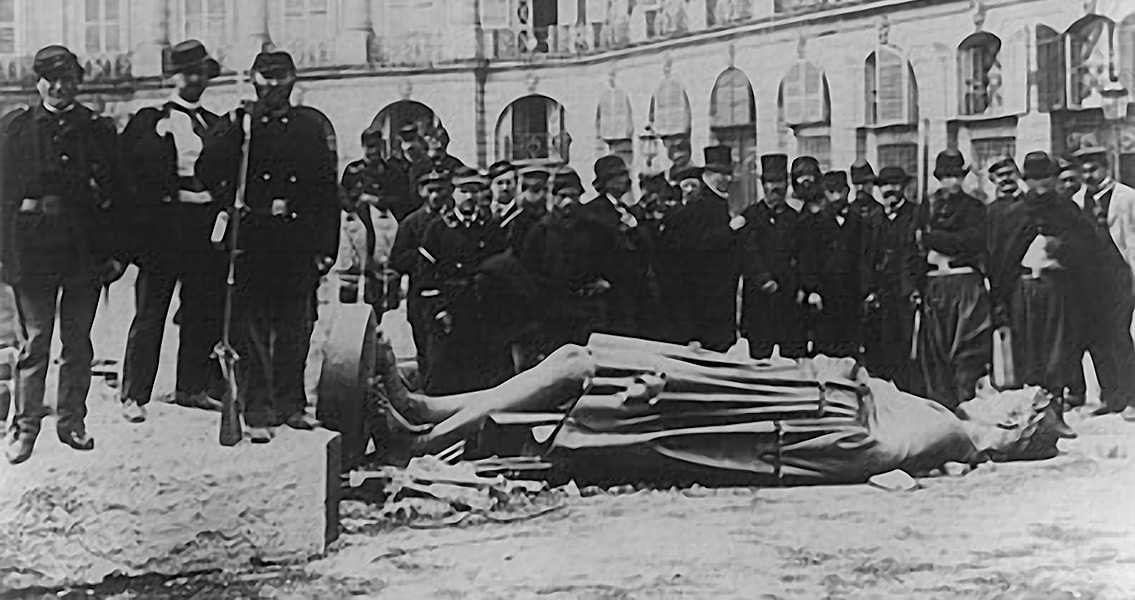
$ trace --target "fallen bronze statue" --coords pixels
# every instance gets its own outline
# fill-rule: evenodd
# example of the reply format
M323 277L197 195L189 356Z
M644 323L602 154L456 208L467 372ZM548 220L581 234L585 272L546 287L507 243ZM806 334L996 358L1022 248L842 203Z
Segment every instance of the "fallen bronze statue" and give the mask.
M902 392L891 383L873 378L852 359L815 358L796 361L756 361L675 345L603 335L592 336L587 347L561 347L535 367L492 389L445 397L429 397L411 391L388 343L377 333L372 374L365 383L367 434L374 439L378 461L398 465L422 454L469 460L495 456L540 456L549 467L545 477L584 485L646 482L662 485L789 485L864 482L875 475L899 469L916 476L952 462L974 465L982 462L1048 458L1056 455L1058 439L1075 437L1048 396L1039 388L998 391L987 380L979 381L976 398L952 412L937 403Z

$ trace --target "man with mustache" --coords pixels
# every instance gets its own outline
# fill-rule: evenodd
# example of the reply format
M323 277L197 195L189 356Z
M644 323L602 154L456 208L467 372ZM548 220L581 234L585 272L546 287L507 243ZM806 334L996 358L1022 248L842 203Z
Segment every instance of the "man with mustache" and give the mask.
M511 203L502 206L498 224L517 256L523 255L523 246L533 226L541 220L548 212L548 187L550 172L544 167L534 166L523 169L520 173L520 192Z
M121 227L119 202L127 195L126 177L120 166L116 128L112 120L99 116L75 100L84 71L75 55L63 46L47 46L36 53L33 64L40 101L35 107L13 116L0 136L0 277L11 286L17 302L20 325L25 335L17 365L16 408L5 453L10 463L19 464L31 457L46 409L44 398L52 338L57 319L62 347L56 426L59 440L74 449L88 452L95 442L86 429L86 399L90 385L93 353L90 335L102 284L120 278L127 249L121 243L131 235Z
M248 211L241 218L233 309L234 348L241 359L238 364L240 401L252 443L268 443L274 438L274 428L284 424L296 429L313 429L319 423L306 412L303 376L316 309L316 292L319 280L333 266L339 243L340 205L335 152L329 145L324 116L313 108L292 106L290 99L296 80L296 66L287 52L260 52L250 70L257 101L236 110L207 132L195 172L214 196L233 203L238 186L246 133L244 125L249 124L247 187L244 199Z
M877 199L876 175L871 164L864 159L858 159L850 166L850 175L852 186L849 202L852 209L858 213L867 223L873 223L883 216L883 207Z

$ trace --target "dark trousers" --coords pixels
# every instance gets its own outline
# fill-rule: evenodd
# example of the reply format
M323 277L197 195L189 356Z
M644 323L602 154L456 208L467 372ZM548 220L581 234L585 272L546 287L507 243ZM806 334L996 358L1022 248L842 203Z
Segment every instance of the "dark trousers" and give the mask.
M921 376L914 389L906 390L929 398L953 410L961 403L974 398L978 379L989 374L992 362L993 334L991 306L982 276L976 273L928 277L927 281L918 340L918 364Z
M918 369L912 365L911 353L915 307L907 298L884 293L880 299L880 306L866 319L865 350L864 362L870 374L875 377L893 382L902 390L914 393L920 388L917 384L920 379L917 373Z
M743 334L749 342L751 358L764 359L771 357L775 345L780 345L780 352L783 357L792 359L804 357L806 353L806 341L801 320L801 310L794 295L795 291L780 289L774 293L767 294L757 290L746 290L742 320L744 325Z
M288 418L306 410L304 373L314 321L315 291L311 282L297 281L291 284L260 286L254 283L245 287L239 285L234 300L233 340L239 358L237 372L239 397L244 408L245 423L250 427L268 427L280 425Z
M1130 332L1132 320L1132 301L1123 301L1105 312L1106 326L1099 326L1087 345L1087 350L1091 355L1101 390L1101 400L1102 404L1116 411L1135 404L1135 349Z
M62 349L57 401L57 427L60 432L72 431L85 433L86 399L90 387L93 350L90 335L99 299L100 285L92 274L62 276L55 273L39 271L25 274L13 287L24 342L17 366L18 374L15 417L12 427L17 435L34 437L39 433L42 418L48 413L44 401L46 379L50 361L50 348L58 310Z
M150 401L157 372L166 319L176 283L181 280L179 323L179 346L177 360L176 391L188 394L206 392L211 397L220 399L225 389L218 362L210 356L221 334L223 314L223 266L214 257L202 256L200 260L186 261L185 266L167 265L142 266L135 285L137 311L129 332L123 368L122 401L130 399L143 406Z
M861 315L861 299L857 295L844 292L830 291L822 294L824 304L823 311L817 315L813 340L814 344L813 353L834 357L859 357L863 334L863 327Z
M1014 371L1018 384L1040 386L1051 394L1062 397L1065 387L1074 388L1082 381L1082 367L1083 345L1077 340L1072 311L1073 291L1051 276L1045 275L1036 279L1021 278L1017 283L1011 299L1011 324L1013 347Z

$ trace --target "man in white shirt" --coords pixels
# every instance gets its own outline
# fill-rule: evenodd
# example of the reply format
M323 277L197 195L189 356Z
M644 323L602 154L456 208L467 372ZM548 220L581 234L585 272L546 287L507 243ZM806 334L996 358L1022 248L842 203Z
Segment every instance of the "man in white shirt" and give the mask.
M202 147L202 135L221 118L201 106L200 99L211 81L221 69L199 41L189 40L171 48L164 74L174 80L177 91L162 105L142 109L132 117L122 135L121 146L127 154L126 166L132 171L138 239L133 255L140 269L136 284L137 313L129 331L123 368L122 407L124 419L133 423L144 422L155 379L166 318L176 284L181 281L179 320L180 328L175 401L180 405L219 411L225 387L217 363L210 355L220 335L223 298L224 256L212 247L209 234L220 208L193 171Z

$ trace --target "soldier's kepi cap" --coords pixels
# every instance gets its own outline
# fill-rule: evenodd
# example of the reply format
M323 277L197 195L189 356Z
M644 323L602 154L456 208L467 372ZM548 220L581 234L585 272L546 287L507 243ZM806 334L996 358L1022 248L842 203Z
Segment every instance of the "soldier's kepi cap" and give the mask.
M284 51L273 51L269 52L262 52L257 55L250 71L259 73L264 77L268 79L283 79L295 75L296 71L296 67L292 56L288 53Z
M857 185L870 184L876 182L876 175L870 163L864 159L858 159L851 165L850 169L851 183Z
M761 180L766 182L775 181L787 181L788 177L787 166L788 168L788 157L784 154L768 154L760 157L761 167Z
M823 175L823 187L829 191L844 190L849 188L847 172L842 171L829 171Z
M933 174L936 179L940 179L948 177L963 177L968 173L969 169L961 152L955 149L947 149L942 151L937 155Z
M439 171L436 169L432 169L423 173L417 178L416 185L419 187L432 183L447 183L451 182L451 173L444 171Z
M485 186L489 184L478 170L468 167L460 167L453 173L452 182L455 187L461 187L470 185Z
M675 174L674 181L680 183L685 180L693 179L698 180L702 179L703 169L700 167L691 166L683 169Z
M374 125L372 125L362 132L361 137L361 141L364 147L374 145L382 142L384 138L381 127Z
M1031 179L1038 180L1051 178L1058 174L1056 162L1050 157L1048 153L1041 151L1035 151L1026 155L1024 162L1023 174L1026 179Z
M38 78L50 79L71 70L82 76L84 70L78 61L77 56L64 46L58 45L50 45L39 50L36 54L33 61L33 70Z
M487 171L487 176L492 180L515 171L516 167L511 162L502 160L492 164Z
M193 39L179 43L163 53L163 75L169 77L176 74L194 70L199 70L205 77L214 78L220 74L220 64L209 55L203 43L198 40Z

